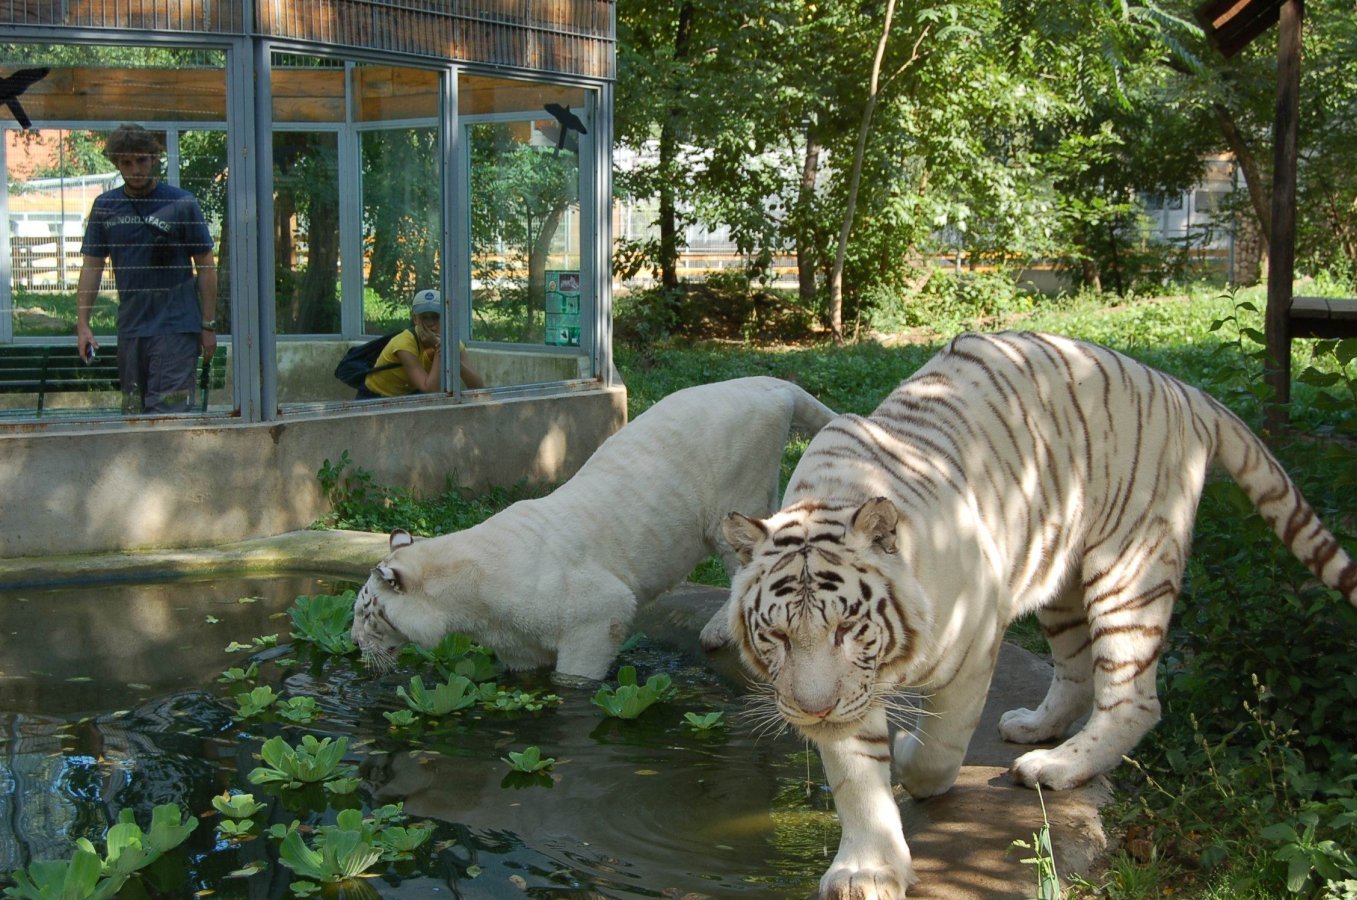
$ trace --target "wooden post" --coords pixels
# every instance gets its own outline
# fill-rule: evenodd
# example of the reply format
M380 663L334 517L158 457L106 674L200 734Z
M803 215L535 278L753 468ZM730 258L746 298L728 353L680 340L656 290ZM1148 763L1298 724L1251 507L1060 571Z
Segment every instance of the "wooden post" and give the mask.
M1289 314L1294 274L1297 152L1297 137L1303 0L1285 0L1280 9L1278 40L1278 79L1274 128L1274 166L1271 233L1269 243L1268 295L1265 322L1265 330L1269 360L1266 378L1273 391L1273 400L1267 410L1267 427L1274 432L1287 425L1291 383Z

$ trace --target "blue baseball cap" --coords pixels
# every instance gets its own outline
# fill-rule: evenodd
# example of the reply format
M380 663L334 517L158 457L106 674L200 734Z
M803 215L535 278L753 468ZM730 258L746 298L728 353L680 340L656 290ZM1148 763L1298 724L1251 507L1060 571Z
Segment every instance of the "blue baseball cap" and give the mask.
M412 305L412 313L416 315L431 313L441 315L442 311L441 292L431 289L423 289L415 292Z

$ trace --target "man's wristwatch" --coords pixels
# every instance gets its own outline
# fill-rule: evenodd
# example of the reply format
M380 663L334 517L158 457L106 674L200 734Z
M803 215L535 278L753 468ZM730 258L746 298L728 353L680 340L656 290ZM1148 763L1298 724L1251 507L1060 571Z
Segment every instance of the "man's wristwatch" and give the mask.
M201 330L210 331L217 331L217 323L215 319L202 321Z

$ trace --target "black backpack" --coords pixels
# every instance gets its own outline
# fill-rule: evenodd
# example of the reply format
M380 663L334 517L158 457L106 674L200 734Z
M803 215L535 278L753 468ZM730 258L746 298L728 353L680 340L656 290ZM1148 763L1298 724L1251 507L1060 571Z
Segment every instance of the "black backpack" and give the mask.
M384 335L348 350L338 364L334 372L335 377L348 385L357 389L362 387L369 373L400 367L401 363L391 363L379 367L375 364L382 351L394 336L400 332Z

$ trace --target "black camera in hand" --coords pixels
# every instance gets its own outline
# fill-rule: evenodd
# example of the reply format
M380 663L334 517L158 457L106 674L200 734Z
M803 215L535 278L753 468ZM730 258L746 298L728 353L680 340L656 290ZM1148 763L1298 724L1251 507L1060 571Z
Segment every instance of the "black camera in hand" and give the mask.
M155 267L167 267L173 265L176 260L176 243L169 232L152 227L150 231L150 256L151 264Z

